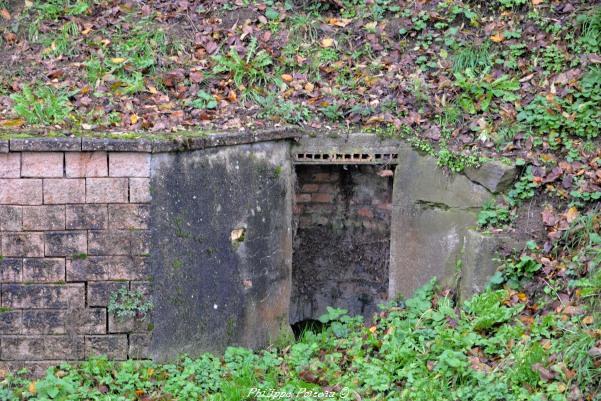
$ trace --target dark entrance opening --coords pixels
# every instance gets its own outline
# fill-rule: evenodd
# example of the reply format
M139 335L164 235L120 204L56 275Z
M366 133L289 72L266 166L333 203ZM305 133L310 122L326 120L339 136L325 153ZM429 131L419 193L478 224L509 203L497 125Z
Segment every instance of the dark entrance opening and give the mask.
M294 210L294 226L295 232L293 246L292 290L290 309L290 323L295 323L315 320L325 313L328 306L347 309L351 315L362 315L368 320L377 309L377 305L387 300L388 285L392 183L391 166L371 165L296 165L297 183Z

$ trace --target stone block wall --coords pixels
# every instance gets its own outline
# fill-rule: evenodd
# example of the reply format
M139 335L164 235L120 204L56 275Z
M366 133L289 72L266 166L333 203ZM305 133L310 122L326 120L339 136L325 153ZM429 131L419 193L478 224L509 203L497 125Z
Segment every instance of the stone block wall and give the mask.
M122 287L148 292L149 282L148 255L150 251L149 221L150 217L150 153L97 151L93 152L23 152L0 153L0 364L8 366L43 361L80 360L98 354L105 354L114 359L145 358L149 327L139 322L125 322L108 315L107 306L111 293Z

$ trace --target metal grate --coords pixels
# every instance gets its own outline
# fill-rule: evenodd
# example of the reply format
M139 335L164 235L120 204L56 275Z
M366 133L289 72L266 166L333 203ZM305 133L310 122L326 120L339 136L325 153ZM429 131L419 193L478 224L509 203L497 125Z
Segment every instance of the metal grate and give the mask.
M398 153L335 153L331 154L327 153L304 153L294 153L294 162L298 164L398 164Z

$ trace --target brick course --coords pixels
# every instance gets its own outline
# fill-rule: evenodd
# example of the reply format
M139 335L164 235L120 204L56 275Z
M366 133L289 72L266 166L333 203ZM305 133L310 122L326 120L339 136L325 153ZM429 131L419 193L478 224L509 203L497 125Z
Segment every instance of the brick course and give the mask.
M150 336L148 321L118 321L108 316L107 307L111 294L123 287L149 292L149 268L146 255L150 252L150 155L145 153L93 151L81 152L55 148L39 152L24 146L21 152L0 153L0 298L0 366L40 366L65 360L81 360L92 355L105 354L114 359L146 358Z

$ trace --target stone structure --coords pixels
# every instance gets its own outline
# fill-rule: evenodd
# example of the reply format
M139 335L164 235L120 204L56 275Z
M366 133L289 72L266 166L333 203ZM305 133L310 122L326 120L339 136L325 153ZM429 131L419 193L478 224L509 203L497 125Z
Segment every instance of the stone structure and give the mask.
M493 164L452 177L437 168L435 161L397 141L381 140L371 134L325 138L302 137L296 130L278 129L250 133L218 134L158 141L93 138L43 138L0 141L0 367L31 365L40 367L64 360L79 360L102 353L114 359L139 358L170 359L180 353L197 354L204 351L219 351L231 344L259 348L290 332L289 323L316 317L328 303L368 315L379 301L401 294L407 296L433 276L457 285L463 297L482 288L494 268L495 239L470 231L479 207L513 180L514 168ZM152 315L123 320L108 313L109 297L122 288L141 292L154 300ZM337 259L325 248L333 246ZM315 291L316 286L327 288L327 292ZM462 264L464 273L455 271Z

